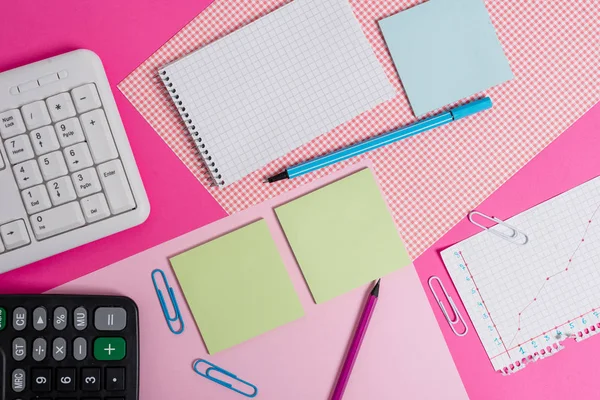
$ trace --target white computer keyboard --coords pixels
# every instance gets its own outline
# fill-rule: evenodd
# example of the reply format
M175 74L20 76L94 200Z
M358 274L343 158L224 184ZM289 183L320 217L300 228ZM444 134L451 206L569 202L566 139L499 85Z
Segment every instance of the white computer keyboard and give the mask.
M142 223L149 215L149 203L101 61L95 53L87 50L78 50L4 72L0 76L0 272L4 272L101 238Z

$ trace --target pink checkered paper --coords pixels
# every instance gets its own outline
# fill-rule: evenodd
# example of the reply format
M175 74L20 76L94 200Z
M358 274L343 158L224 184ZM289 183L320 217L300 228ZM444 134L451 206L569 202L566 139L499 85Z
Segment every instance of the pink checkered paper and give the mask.
M376 21L420 3L412 0L350 0L352 7L389 79L395 86L398 96L362 114L225 188L209 187L204 167L190 138L157 74L159 68L255 20L288 2L284 0L216 0L120 83L118 87L227 212L234 213L337 170L364 157L369 156L410 255L415 258L540 151L600 99L600 4L597 0L504 2L487 0L486 5L515 76L513 80L485 92L495 103L491 110L396 143L362 156L292 180L269 184L263 183L263 179L289 166L415 121Z

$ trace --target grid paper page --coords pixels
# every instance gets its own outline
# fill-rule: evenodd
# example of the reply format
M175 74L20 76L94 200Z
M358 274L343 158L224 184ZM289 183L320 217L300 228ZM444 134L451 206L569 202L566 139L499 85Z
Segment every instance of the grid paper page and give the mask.
M580 341L600 331L600 184L600 176L505 221L526 234L529 240L525 245L514 244L489 232L482 232L441 252L442 258L476 330L495 369L507 373L519 370L528 362L554 354L563 347L559 343L570 336Z
M212 159L224 184L232 183L277 158L354 117L395 96L395 92L354 16L347 0L296 0L235 32L164 68L192 121L198 134Z

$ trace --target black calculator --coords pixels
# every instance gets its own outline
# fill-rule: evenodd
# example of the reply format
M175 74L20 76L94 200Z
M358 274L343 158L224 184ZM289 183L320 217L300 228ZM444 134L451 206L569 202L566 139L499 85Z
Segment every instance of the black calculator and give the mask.
M4 370L0 380L0 400L138 400L139 355L138 308L130 298L115 296L60 295L0 295L0 367Z

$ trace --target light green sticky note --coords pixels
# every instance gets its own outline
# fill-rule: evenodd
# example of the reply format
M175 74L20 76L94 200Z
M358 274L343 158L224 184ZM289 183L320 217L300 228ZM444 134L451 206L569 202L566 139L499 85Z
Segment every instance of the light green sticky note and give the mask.
M303 310L265 221L260 220L169 259L209 352L211 354L231 347L303 316Z
M365 169L279 207L275 211L310 289L316 303L324 302L412 263L400 238L395 225L371 171Z

